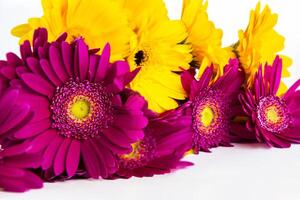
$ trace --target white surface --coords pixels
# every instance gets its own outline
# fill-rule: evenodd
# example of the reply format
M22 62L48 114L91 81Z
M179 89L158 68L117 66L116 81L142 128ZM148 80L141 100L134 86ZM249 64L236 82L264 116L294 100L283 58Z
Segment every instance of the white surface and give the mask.
M162 199L215 200L223 199L240 200L259 200L263 199L282 200L300 200L300 146L294 146L289 149L267 149L260 145L236 145L235 148L221 148L213 149L213 153L209 154L203 153L197 156L190 156L186 159L194 162L195 166L168 175L152 178L106 181L101 180L97 181L84 180L80 181L69 181L64 183L46 184L44 189L31 191L24 194L0 193L0 200L50 200L54 199L75 200L83 199L88 200L141 199L158 200ZM276 29L286 37L286 48L284 53L293 58L294 63L290 71L293 76L285 81L290 85L300 76L300 53L300 33L299 23L300 15L300 1L294 0L263 0L262 4L268 3L274 12L279 13L279 22ZM237 30L247 26L250 8L254 8L257 0L209 0L209 15L216 25L224 30L224 44L229 45L237 40ZM10 35L10 29L15 25L24 22L29 16L41 16L41 10L39 0L0 0L0 58L4 58L6 51L18 51L17 39ZM180 15L181 0L165 0L170 10L170 16L177 19Z

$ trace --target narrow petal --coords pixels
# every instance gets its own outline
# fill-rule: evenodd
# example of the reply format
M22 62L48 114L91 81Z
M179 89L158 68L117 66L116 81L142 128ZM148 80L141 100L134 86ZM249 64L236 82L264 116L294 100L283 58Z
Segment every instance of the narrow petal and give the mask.
M25 73L21 75L21 79L25 82L27 86L31 88L33 90L37 92L50 98L52 97L55 90L55 88L47 81L41 77L37 75L30 73Z
M67 81L68 80L68 76L65 69L60 52L59 51L55 46L51 45L49 51L49 56L50 62L57 76L63 82Z
M95 81L96 82L102 81L107 73L109 67L110 51L110 45L108 44L106 44L102 52L99 64L96 72Z
M79 67L80 65L79 70L80 78L81 80L85 80L87 76L89 64L89 59L88 48L87 46L82 39L79 39L77 45L78 43L78 55Z
M67 155L66 164L67 173L69 177L73 177L76 172L77 171L80 159L80 151L81 145L79 141L75 140L73 140L70 145L69 150Z
M64 139L59 148L55 157L54 162L54 172L56 176L57 176L63 173L65 169L66 163L66 159L68 151L69 146L71 142L71 139L67 138L65 139Z

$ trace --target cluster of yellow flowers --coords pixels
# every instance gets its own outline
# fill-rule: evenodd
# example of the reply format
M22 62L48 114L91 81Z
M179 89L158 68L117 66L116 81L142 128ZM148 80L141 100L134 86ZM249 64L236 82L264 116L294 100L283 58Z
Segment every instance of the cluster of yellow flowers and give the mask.
M72 41L79 37L84 38L85 42L92 48L103 47L108 41L112 48L112 61L119 60L127 60L132 70L140 67L140 71L129 87L143 95L149 104L149 108L159 113L179 106L176 100L183 100L186 96L180 81L180 71L193 67L198 68L197 73L198 78L207 66L213 65L216 78L222 75L224 67L230 58L238 58L247 76L245 86L252 85L254 75L259 67L260 63L272 63L277 53L284 49L284 38L274 30L277 20L277 15L272 13L268 5L261 11L259 2L251 13L248 27L244 30L239 30L238 41L229 47L222 47L222 30L215 27L214 23L210 21L207 12L207 3L202 0L183 0L181 20L172 20L168 17L168 13L163 0L88 0L42 0L44 15L39 18L30 18L26 24L19 25L12 30L12 34L21 38L21 43L25 40L30 40L35 29L39 27L47 28L49 40L54 40L64 32L68 32L68 41ZM291 60L287 57L280 55L283 59L283 77L289 76L287 67L291 65ZM280 92L284 91L285 87L282 83Z

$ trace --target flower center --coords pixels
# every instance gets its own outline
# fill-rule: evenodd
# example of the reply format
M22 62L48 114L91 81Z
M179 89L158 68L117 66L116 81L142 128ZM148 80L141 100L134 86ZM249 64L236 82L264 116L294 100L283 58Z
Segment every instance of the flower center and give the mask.
M149 136L145 136L143 140L139 141L136 142L132 144L132 150L130 153L126 154L120 155L120 160L121 160L120 164L122 168L129 169L134 169L139 167L144 166L150 161L152 160L155 154L156 142L154 138Z
M135 54L135 62L137 66L140 66L145 58L145 56L144 51L141 50L139 51Z
M122 155L121 156L122 159L131 160L135 160L140 158L140 153L138 152L143 151L143 144L142 146L141 141L138 141L138 142L131 144L132 148L132 151L130 153Z
M274 96L268 96L261 99L258 104L257 111L258 120L259 120L261 126L267 130L274 133L283 131L285 129L289 126L290 122L290 116L288 110L284 101L278 97Z
M83 96L76 96L71 103L70 101L69 110L69 114L72 119L77 120L83 120L88 118L91 114L91 109L92 111L91 105L87 97Z
M266 113L268 122L271 123L277 123L280 119L278 113L279 112L276 107L277 106L270 106L270 107L266 109Z
M206 127L207 127L211 125L213 121L214 117L214 113L211 107L207 106L200 112L200 120L205 128Z
M221 91L210 89L200 92L194 100L192 105L193 105L192 115L193 123L192 125L194 130L193 139L194 146L194 150L199 151L203 147L210 147L214 146L223 140L224 136L228 133L229 129L230 110L228 100L226 99Z
M145 64L149 59L149 54L150 50L149 52L150 49L146 47L143 47L143 49L136 52L134 56L134 62L138 68L139 67L144 66Z
M74 80L72 79L62 86L58 88L52 100L51 111L52 109L52 128L57 129L60 134L66 137L71 137L75 139L86 139L89 137L94 137L99 135L103 130L109 126L113 119L112 112L112 104L111 100L112 94L106 92L105 88L103 87L101 83L92 83L88 81L81 81L78 79Z

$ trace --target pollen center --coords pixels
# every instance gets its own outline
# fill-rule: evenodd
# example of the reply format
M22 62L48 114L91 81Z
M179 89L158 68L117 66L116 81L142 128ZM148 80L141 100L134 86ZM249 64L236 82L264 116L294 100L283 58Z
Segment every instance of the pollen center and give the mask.
M278 112L275 106L271 106L266 109L267 120L271 123L277 123L280 119Z
M91 105L89 101L84 97L78 96L74 98L74 100L70 103L69 114L70 112L70 117L74 119L78 119L81 120L85 119L90 115L91 111Z
M111 124L113 119L112 110L112 94L108 93L105 88L101 83L93 83L86 80L81 82L78 78L75 79L71 79L62 86L57 88L56 92L52 100L51 108L53 121L52 128L56 129L60 135L70 138L81 140L98 136Z
M142 50L138 51L135 55L135 62L137 66L138 66L142 65L146 58L145 52Z
M139 155L140 141L137 142L132 144L131 143L132 149L132 151L131 152L127 154L121 155L121 158L126 159L138 159L140 154Z
M207 106L201 111L200 116L200 121L202 122L203 126L208 127L211 125L214 119L214 113L212 109L208 106Z
M274 96L269 96L262 98L259 102L257 109L257 116L261 126L265 129L271 132L276 133L280 132L287 128L289 126L290 122L290 118L288 110L284 101L278 97Z

